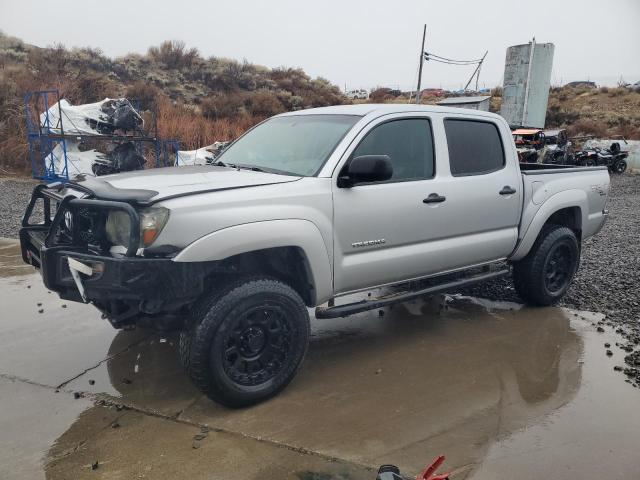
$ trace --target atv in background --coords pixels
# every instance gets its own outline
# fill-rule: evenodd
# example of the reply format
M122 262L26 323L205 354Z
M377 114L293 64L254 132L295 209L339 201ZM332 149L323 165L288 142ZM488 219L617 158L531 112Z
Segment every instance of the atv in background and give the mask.
M620 174L624 173L627 168L627 163L628 151L622 151L619 142L613 142L608 149L604 148L594 147L576 152L575 157L575 164L581 166L607 166L610 172Z

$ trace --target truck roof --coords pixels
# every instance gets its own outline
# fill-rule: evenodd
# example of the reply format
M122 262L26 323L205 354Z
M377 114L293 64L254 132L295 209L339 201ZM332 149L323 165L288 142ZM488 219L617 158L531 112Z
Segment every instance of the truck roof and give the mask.
M385 115L397 113L416 112L429 112L450 114L488 117L496 119L503 119L499 115L492 113L483 111L452 107L445 107L433 105L399 104L368 104L342 105L314 108L284 113L278 116L306 115L319 114L348 115L365 116L371 114L375 117Z

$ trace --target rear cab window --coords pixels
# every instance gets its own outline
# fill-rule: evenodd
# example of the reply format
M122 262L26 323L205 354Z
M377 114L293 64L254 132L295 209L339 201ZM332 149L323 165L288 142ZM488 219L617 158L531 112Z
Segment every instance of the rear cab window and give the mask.
M465 119L445 119L444 124L449 154L450 171L453 176L466 176L488 174L502 169L505 165L505 154L500 133L496 124L488 121Z

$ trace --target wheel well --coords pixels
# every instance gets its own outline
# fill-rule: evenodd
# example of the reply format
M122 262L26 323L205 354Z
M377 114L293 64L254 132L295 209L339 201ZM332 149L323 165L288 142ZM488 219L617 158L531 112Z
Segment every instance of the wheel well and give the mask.
M299 247L289 246L291 247L277 247L247 252L230 257L221 261L220 266L228 273L247 275L254 275L259 274L271 276L287 284L299 294L307 306L315 307L316 292L313 277L305 252Z
M568 207L559 210L552 214L547 220L545 224L551 224L564 226L571 229L575 234L580 243L582 230L581 225L582 221L581 212L579 207Z

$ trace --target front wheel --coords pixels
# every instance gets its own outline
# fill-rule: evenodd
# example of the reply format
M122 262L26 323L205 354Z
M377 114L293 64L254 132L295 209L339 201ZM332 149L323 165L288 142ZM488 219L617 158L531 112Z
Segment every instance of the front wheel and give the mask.
M542 230L531 250L524 259L514 263L514 282L516 290L522 299L529 304L544 306L552 305L564 296L578 267L580 253L577 239L573 231L566 227L555 225L545 225Z
M301 298L291 287L277 280L266 278L254 278L239 281L208 300L204 299L198 307L194 309L193 327L181 335L181 356L191 378L198 388L213 400L230 407L242 407L257 403L271 397L286 387L295 375L306 353L309 337L309 318L307 309Z

